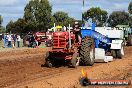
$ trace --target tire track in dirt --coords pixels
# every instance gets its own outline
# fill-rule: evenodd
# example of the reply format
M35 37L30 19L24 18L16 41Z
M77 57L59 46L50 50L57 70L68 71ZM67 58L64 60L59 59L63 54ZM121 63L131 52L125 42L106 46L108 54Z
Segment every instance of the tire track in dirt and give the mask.
M37 53L35 54L24 54L23 57L21 55L11 56L11 58L1 59L0 60L0 86L1 88L5 87L10 88L18 88L21 86L22 86L21 88L29 88L26 85L30 84L31 88L36 84L37 88L41 88L42 86L46 86L50 87L57 86L60 84L61 87L56 87L59 88L63 87L66 88L62 85L64 85L70 86L70 88L79 88L81 87L77 84L78 86L71 85L77 83L77 77L79 77L81 72L80 70L82 67L77 68L79 69L66 68L68 67L51 68L41 67L41 66L44 62L44 54L42 53ZM89 66L83 67L84 69L88 69L88 73L93 71L95 74L98 73L99 77L103 76L107 78L114 77L117 78L115 77L119 78L119 77L127 66L131 64L130 62L132 57L131 55L132 51L132 47L127 47L126 50L127 50L126 54L123 59L119 60L116 60L110 63L106 63L102 64L103 63L98 63L91 67ZM119 66L119 64L124 65L126 66L124 68L120 66L120 69L115 68ZM115 75L111 75L112 72L115 72ZM43 87L43 88L47 88L48 87ZM129 74L128 79L130 75L131 74ZM110 70L107 69L109 68ZM124 74L125 75L128 73ZM119 75L118 73L119 71ZM42 81L42 85L41 83ZM10 59L12 60L9 60ZM110 77L109 76L110 74ZM58 83L59 82L61 83ZM58 84L55 84L56 83Z
M30 78L28 80L12 85L5 87L7 88L19 88L20 87L21 88L21 86L26 85L37 82L42 80L46 80L60 76L62 76L64 72L65 73L73 73L71 72L75 73L74 72L79 70L80 71L79 69L84 68L85 69L90 67L92 66L79 66L81 67L76 68L78 69L65 67L53 68L43 68L47 71L47 75L43 73L46 73L44 72L37 73L35 74L39 76L37 76L32 78L33 77L29 76ZM93 68L94 67L96 67L102 64L94 64ZM50 85L50 82L46 81L46 83ZM27 86L23 87L25 88ZM53 71L48 71L51 70Z
M42 64L44 64L44 60L45 54L44 49L43 51L41 50L34 51L34 49L32 49L33 51L30 50L30 52L27 50L26 49L26 54L25 51L20 51L19 53L19 50L15 51L17 54L14 54L14 52L8 52L10 56L10 57L3 54L5 52L2 52L3 56L0 57L0 88L6 87L17 84L22 84L23 82L30 81L44 77L52 77L57 74L60 73L61 73L68 70L68 71L73 69L65 67L56 68L52 68L42 67ZM24 52L25 53L20 54L22 52Z
M84 88L80 86L78 78L81 76L81 68L84 68L88 73L88 77L92 79L123 79L121 78L131 79L132 81L132 77L130 73L131 73L132 59L131 60L132 56L132 50L131 52L132 48L132 47L126 47L125 49L126 53L125 51L125 57L124 55L123 59L116 59L112 62L106 63L98 63L91 67L88 66L84 67L80 67L77 69L75 69L64 71L58 75L52 75L48 78L45 77L40 79L41 80L34 79L37 81L31 81L27 83L23 83L22 85L14 85L14 88L26 88L24 87L29 88ZM113 86L103 86L99 87L97 86L93 87L93 86L89 88L112 88L110 87L115 88L132 88L131 86L124 86L123 87L115 86L117 87ZM11 87L13 88L13 86Z

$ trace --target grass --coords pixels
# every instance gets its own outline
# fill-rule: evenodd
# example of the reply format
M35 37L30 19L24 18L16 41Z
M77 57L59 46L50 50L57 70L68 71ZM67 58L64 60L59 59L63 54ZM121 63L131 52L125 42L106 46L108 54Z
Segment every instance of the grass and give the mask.
M3 46L2 39L0 42L0 47L2 47Z
M1 52L5 51L4 52L9 51L12 50L10 51L15 50L13 49L15 48L3 48L3 41L0 41L0 52ZM16 48L15 49L16 50L21 50L29 48L27 47L22 47L23 45L23 41L21 41L20 44L20 48ZM17 41L16 43L16 47L17 47Z
M4 44L3 46L3 41L1 39L0 44L0 48L3 48ZM23 45L23 40L21 40L20 45L21 48ZM17 47L17 43L16 41L16 45Z
M4 47L3 42L1 39L0 44L0 51L6 51L14 49L13 48L4 48L3 45ZM17 48L17 41L16 44L16 48L15 49L24 49L29 47L23 47L23 40L21 40L20 44L20 48ZM47 47L43 44L39 46L41 47L39 48L43 48Z

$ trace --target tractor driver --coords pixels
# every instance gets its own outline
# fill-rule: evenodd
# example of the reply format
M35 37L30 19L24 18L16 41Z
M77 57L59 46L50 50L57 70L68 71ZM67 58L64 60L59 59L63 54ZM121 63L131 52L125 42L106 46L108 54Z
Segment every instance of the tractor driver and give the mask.
M79 24L78 22L75 22L73 28L73 29L75 36L75 40L76 38L75 42L77 43L81 43L81 33L80 29Z

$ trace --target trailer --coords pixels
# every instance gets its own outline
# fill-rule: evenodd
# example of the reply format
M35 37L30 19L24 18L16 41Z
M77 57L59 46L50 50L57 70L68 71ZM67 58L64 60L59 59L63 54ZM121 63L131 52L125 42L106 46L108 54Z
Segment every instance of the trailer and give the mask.
M95 23L93 23L91 29L90 29L83 27L81 28L82 40L81 46L80 49L80 56L81 60L80 60L83 65L93 65L94 63L94 62L102 60L100 61L107 61L108 57L112 59L113 57L116 58L122 58L123 54L124 56L123 43L123 31L121 30L95 30Z

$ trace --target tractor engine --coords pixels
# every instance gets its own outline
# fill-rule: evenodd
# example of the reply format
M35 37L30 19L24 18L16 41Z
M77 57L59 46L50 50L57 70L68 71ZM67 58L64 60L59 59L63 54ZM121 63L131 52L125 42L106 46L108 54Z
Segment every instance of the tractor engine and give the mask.
M65 49L69 47L69 33L67 32L54 32L53 35L53 48L56 49L54 48L59 49ZM72 32L70 33L71 39L70 41L73 43L75 39L75 36Z

